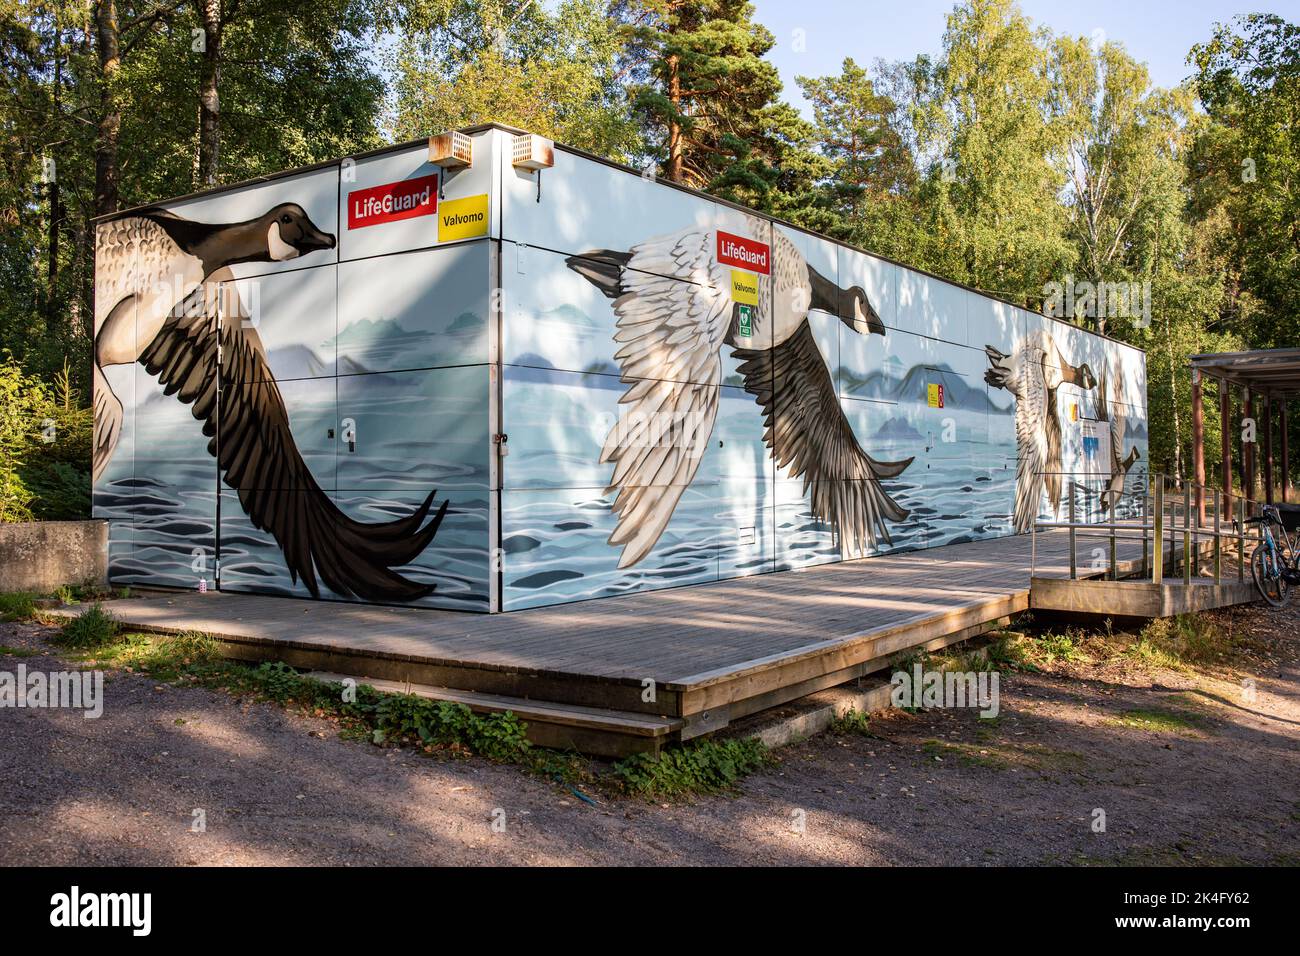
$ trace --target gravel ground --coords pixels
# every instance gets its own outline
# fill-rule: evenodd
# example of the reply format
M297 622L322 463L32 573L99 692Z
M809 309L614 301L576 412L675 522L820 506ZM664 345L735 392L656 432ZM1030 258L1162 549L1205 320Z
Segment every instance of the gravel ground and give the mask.
M666 804L602 797L594 807L559 785L477 759L445 760L338 738L335 724L205 689L164 686L138 674L111 673L100 720L58 710L0 708L0 864L170 865L573 864L914 864L1300 864L1300 608L1274 613L1253 606L1215 614L1243 643L1229 666L1194 673L1145 669L1126 663L1062 664L1045 673L1002 673L1000 719L984 722L969 710L873 717L870 734L827 734L779 751L777 766L746 779L736 794ZM0 645L37 653L23 658L0 649L0 671L64 669L38 624L0 624ZM1188 724L1156 729L1141 724L1151 712L1180 714ZM191 832L195 809L205 811L206 831ZM1096 809L1105 810L1105 832L1093 832ZM1253 700L1241 690L1245 676L1257 681ZM504 833L491 826L504 813Z

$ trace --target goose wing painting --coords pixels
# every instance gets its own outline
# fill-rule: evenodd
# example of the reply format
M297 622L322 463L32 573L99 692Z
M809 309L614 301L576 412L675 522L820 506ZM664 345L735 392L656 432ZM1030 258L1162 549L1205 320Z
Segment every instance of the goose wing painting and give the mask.
M365 523L346 516L316 482L294 442L287 410L257 329L248 323L232 286L221 283L232 278L231 267L241 263L285 262L335 247L335 237L318 229L300 205L284 202L253 219L229 223L199 222L154 208L103 223L98 230L96 255L95 416L94 468L97 481L109 466L122 429L123 407L105 375L105 368L139 363L173 399L188 406L207 439L207 450L253 526L270 534L279 547L291 578L319 598L323 586L339 597L403 603L431 594L433 585L411 581L393 569L411 562L435 537L448 509L446 500L430 519L435 490L410 514L387 522Z
M612 303L617 319L617 357L627 389L619 401L626 409L604 442L600 461L614 465L609 487L618 523L608 542L622 549L619 568L635 565L655 546L705 454L714 425L722 376L721 349L728 346L739 361L745 388L764 414L764 441L778 465L803 481L815 516L837 528L842 556L859 555L874 546L877 533L889 541L888 522L905 520L907 513L882 488L879 480L897 477L912 461L877 461L861 449L840 407L830 374L807 321L811 309L829 313L858 335L887 334L862 287L840 288L811 267L790 240L777 231L772 250L772 282L758 284L757 306L744 326L730 291L733 280L718 251L731 246L744 249L743 240L719 229L687 229L640 243L628 251L590 250L566 260L567 266L590 280ZM766 223L751 217L744 224L749 235L766 235Z
M1015 398L1015 426L1017 461L1014 514L1015 533L1028 533L1037 518L1044 493L1054 514L1059 515L1064 476L1061 417L1058 394L1062 385L1069 384L1085 391L1093 390L1098 382L1088 363L1071 364L1063 354L1053 335L1045 328L1028 333L1010 355L990 345L985 348L989 364L985 374L988 385L1009 391Z

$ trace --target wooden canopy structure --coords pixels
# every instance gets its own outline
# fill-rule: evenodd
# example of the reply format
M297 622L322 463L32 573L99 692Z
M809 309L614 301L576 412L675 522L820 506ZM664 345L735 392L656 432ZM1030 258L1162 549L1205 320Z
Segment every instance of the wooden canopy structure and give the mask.
M1197 355L1191 357L1193 421L1193 463L1196 484L1205 485L1205 470L1203 440L1202 383L1205 376L1218 381L1221 417L1222 488L1229 493L1232 488L1232 436L1239 430L1234 424L1232 395L1235 389L1241 394L1240 416L1243 439L1247 433L1246 419L1255 420L1255 439L1241 441L1243 492L1247 498L1253 496L1257 473L1258 445L1263 444L1263 500L1271 504L1278 493L1282 502L1287 502L1290 492L1290 462L1288 432L1288 404L1300 391L1300 347ZM1275 417L1280 441L1281 487L1275 493L1274 470L1274 425Z

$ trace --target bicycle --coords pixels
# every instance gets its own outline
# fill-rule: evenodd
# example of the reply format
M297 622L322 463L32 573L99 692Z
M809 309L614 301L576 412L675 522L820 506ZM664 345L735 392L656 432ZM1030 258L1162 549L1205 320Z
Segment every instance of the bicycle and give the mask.
M1251 572L1256 588L1267 603L1276 608L1284 607L1288 600L1288 587L1300 584L1300 532L1293 537L1289 532L1300 531L1300 509L1288 508L1284 513L1276 505L1264 505L1259 515L1246 519L1246 524L1261 524L1261 539L1251 555Z

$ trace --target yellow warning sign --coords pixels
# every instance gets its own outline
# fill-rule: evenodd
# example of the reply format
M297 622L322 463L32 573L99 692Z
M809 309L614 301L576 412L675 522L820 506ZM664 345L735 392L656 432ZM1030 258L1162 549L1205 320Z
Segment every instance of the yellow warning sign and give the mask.
M438 242L444 242L486 236L488 232L488 196L484 194L441 202L438 207Z
M752 305L758 305L758 276L752 273L741 270L731 270L731 290L732 300L737 303Z
M944 388L942 384L932 383L927 384L927 394L928 406L932 408L944 408Z

